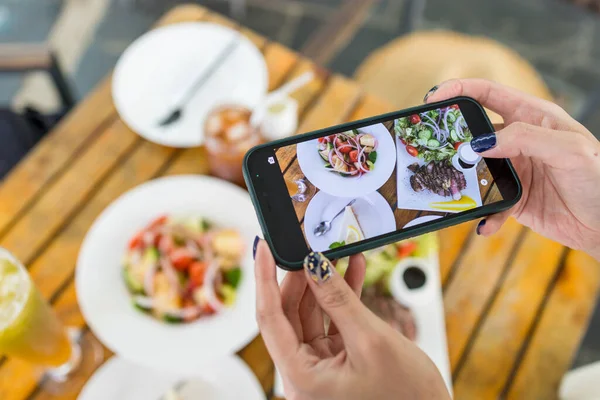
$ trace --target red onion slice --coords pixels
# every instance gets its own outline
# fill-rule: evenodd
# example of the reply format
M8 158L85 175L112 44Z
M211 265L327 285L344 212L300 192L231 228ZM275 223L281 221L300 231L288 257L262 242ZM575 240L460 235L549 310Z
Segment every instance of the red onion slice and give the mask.
M215 311L221 311L224 307L223 303L218 299L216 295L214 286L216 275L219 271L219 265L215 262L210 263L205 275L203 287L205 291L206 297L209 304Z
M180 294L182 290L179 282L179 278L175 269L167 257L161 257L160 261L160 265L172 289L176 294Z
M158 267L158 263L154 262L145 273L144 278L143 284L144 290L147 296L153 296L154 294L154 278Z

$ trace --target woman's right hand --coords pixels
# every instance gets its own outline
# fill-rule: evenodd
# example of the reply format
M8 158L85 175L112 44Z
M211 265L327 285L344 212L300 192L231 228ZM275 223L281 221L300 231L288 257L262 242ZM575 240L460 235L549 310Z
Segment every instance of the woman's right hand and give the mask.
M496 132L480 136L472 141L472 147L486 158L510 158L523 185L523 196L517 205L509 210L489 217L478 225L478 233L486 236L496 233L511 214L524 225L545 236L572 248L584 250L600 261L600 142L583 126L557 105L494 82L480 79L461 79L446 81L426 97L426 103L439 101L458 96L467 96L475 99L488 109L497 113L503 117L505 126Z

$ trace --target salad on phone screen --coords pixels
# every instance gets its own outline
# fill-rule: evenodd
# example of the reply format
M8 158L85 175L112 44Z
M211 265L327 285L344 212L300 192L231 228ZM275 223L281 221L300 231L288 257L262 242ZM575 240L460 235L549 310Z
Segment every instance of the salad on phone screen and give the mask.
M406 147L407 154L417 157L427 163L431 161L450 161L456 153L458 148L462 143L471 141L473 137L457 104L440 109L432 110L397 119L395 123L395 132Z
M358 130L352 130L319 138L317 148L320 156L325 162L325 167L327 170L345 177L359 177L374 170L377 157L377 151L378 143L376 138L372 134L362 133Z
M234 304L238 287L242 278L240 264L244 251L244 242L239 232L232 229L222 229L214 226L207 219L200 217L177 218L170 216L160 216L139 231L131 238L124 258L122 271L124 281L132 297L133 306L165 322L174 323L190 322L216 313Z

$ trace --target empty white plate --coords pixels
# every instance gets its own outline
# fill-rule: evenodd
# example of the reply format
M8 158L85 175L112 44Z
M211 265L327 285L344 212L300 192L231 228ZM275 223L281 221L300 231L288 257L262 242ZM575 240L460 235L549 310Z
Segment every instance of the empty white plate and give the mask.
M110 205L97 219L87 234L80 251L75 277L78 302L85 319L100 341L117 354L139 365L176 373L193 374L207 363L238 351L251 341L259 333L255 317L255 285L253 269L252 246L254 239L260 230L248 192L228 182L205 176L177 176L154 180L139 186L126 193ZM214 315L184 324L167 324L134 308L122 277L122 260L129 238L156 217L164 214L188 216L195 215L206 217L217 226L237 229L242 235L246 244L246 249L241 262L242 278L234 305Z
M172 147L192 147L202 145L204 137L204 125L207 114L215 107L225 104L237 104L253 109L265 96L268 86L268 72L263 56L254 44L234 30L213 23L192 22L171 25L150 31L139 38L125 50L115 67L112 84L113 99L118 113L129 127L143 137L153 142ZM214 73L194 94L190 101L184 106L182 118L166 127L162 127L158 124L167 117L197 80L204 74L236 36L240 41Z
M260 384L248 366L236 356L230 356L214 361L209 366L198 370L192 377L136 365L115 355L98 369L86 384L77 400L99 400L116 399L139 400L156 400L163 399L166 393L175 387L180 387L178 392L183 400L236 400L240 399L251 400L264 400L265 396Z

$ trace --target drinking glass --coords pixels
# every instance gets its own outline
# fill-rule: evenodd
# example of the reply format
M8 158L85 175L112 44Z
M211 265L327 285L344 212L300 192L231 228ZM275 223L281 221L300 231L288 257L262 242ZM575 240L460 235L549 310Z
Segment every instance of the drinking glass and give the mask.
M56 315L37 289L24 266L7 250L0 248L0 354L18 358L44 368L45 378L43 388L53 393L67 393L72 385L73 381L85 379L101 362L103 353L101 345L90 335L83 335L81 329L65 328Z
M292 200L299 202L304 202L311 198L315 191L313 187L301 176L295 176L293 177L285 177L285 183L289 194Z

